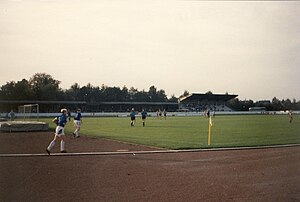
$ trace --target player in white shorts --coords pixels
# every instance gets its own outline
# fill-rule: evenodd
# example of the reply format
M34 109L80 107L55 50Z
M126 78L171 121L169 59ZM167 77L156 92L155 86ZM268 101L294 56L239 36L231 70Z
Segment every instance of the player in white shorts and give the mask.
M60 149L61 153L66 153L65 146L65 140L64 127L67 122L67 118L66 113L67 115L67 110L65 109L61 109L61 112L62 114L53 119L53 122L56 123L57 126L55 132L54 138L50 143L46 150L49 156L51 150L54 146L56 142L57 139L59 139L61 140L60 144L61 148Z
M74 117L74 127L76 128L74 132L73 131L73 136L76 137L80 137L80 130L82 119L81 110L79 109L77 109L77 111Z

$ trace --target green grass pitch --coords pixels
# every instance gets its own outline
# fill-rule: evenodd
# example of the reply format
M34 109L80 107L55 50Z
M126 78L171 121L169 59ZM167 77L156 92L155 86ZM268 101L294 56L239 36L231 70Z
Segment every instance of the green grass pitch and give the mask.
M141 117L137 117L136 124L133 128L130 125L130 118L83 118L81 133L86 135L117 140L126 142L170 149L185 149L208 148L207 142L208 130L208 119L203 117L169 117L165 120L154 117L147 117L146 123L146 127L142 127ZM231 115L229 116L216 116L213 120L213 125L211 129L211 143L210 147L226 147L249 146L271 145L292 144L300 144L300 116L294 116L293 123L290 124L287 115ZM66 133L72 133L74 129L72 122L67 124L66 129ZM46 121L50 123L50 127L55 128L54 124L48 118Z

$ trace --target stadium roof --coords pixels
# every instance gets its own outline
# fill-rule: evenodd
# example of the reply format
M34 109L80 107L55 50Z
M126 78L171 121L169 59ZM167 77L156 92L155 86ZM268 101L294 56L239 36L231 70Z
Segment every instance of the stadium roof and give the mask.
M184 97L180 98L180 102L184 102L199 101L221 101L226 102L238 96L238 95L220 94L203 94L193 93L189 95Z

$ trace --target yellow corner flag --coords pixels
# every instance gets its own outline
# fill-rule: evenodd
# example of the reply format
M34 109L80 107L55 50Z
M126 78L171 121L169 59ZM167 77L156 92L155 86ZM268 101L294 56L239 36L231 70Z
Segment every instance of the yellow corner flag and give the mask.
M213 124L211 116L209 117L208 130L208 145L210 145L211 141L211 128Z

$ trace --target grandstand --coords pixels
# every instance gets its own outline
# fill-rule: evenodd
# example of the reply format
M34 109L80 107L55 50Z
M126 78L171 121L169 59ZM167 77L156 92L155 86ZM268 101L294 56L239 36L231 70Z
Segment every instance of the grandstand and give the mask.
M198 111L200 112L208 110L213 111L233 111L225 104L230 100L235 98L239 95L219 94L215 94L205 93L207 94L192 93L179 99L179 111Z

